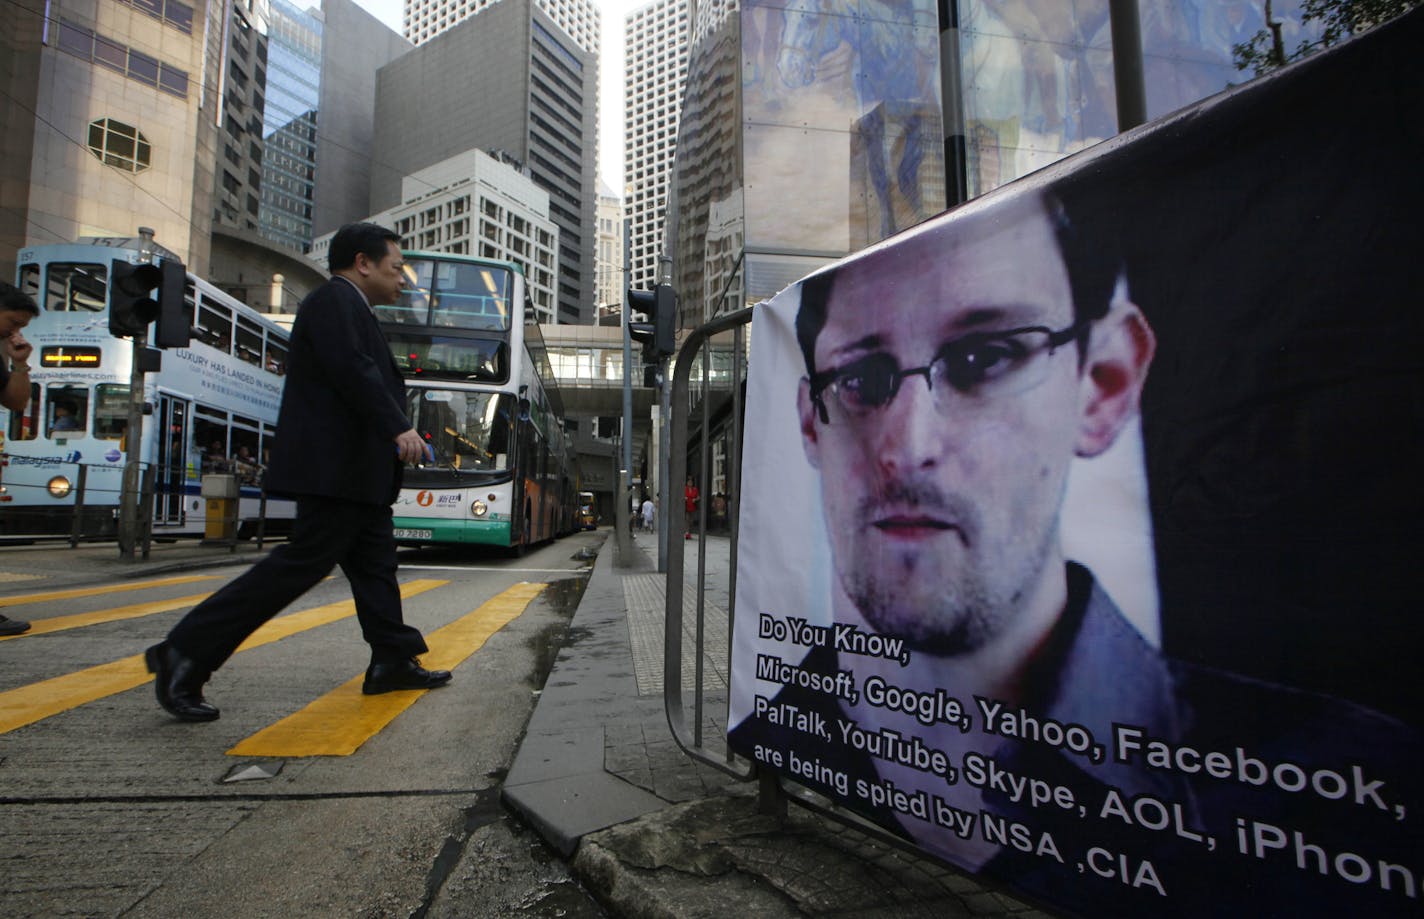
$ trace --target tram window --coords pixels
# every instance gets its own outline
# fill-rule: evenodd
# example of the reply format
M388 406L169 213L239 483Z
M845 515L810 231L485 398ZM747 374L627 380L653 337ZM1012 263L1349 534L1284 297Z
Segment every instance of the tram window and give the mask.
M202 455L201 470L203 474L231 472L231 467L227 452L228 434L228 423L226 414L200 406L194 416L193 429L194 433L193 442L197 451Z
M40 402L40 388L38 384L31 383L29 401L23 411L9 411L9 423L7 435L8 439L14 441L26 441L35 439L38 435Z
M52 263L48 269L45 309L49 311L79 311L102 312L106 304L107 271L103 265Z
M240 484L255 485L260 482L261 472L259 461L259 437L255 421L251 422L253 428L239 426L239 422L248 422L250 419L235 419L231 434L231 470L238 476Z
M99 384L95 391L94 436L99 439L112 440L120 440L126 430L129 394L129 386L122 384Z
M232 313L224 307L204 301L199 304L196 328L198 338L206 344L220 351L226 352L230 350L232 335Z
M288 350L286 343L268 337L266 344L265 370L278 375L285 375Z
M20 265L19 289L25 294L38 302L40 285L40 267L35 264Z
M47 424L46 430L48 437L61 438L82 436L87 428L89 401L89 393L87 387L67 385L52 385L46 390Z
M255 366L262 366L262 329L254 323L239 316L237 320L235 355L241 360Z
M270 465L271 452L275 436L275 430L274 426L263 424L259 456L260 465L264 468Z

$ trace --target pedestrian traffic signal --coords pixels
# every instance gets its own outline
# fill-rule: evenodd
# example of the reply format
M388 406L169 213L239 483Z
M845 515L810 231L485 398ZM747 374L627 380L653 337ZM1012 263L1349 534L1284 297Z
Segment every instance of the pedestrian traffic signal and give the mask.
M121 260L112 260L111 265L109 291L109 329L111 334L118 337L142 335L159 314L159 301L153 294L162 281L162 270L152 263L134 264Z
M629 290L627 294L630 313L641 312L649 316L651 322L629 322L630 337L644 345L644 362L653 363L663 357L672 355L676 350L676 295L669 284L660 284L652 291Z
M187 278L185 265L172 257L162 261L158 299L158 312L154 335L154 344L160 348L188 348L191 339L193 318L186 305L185 294Z

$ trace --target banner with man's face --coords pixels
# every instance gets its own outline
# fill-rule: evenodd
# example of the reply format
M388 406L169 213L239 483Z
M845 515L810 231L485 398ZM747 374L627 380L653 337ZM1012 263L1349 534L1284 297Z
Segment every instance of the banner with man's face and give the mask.
M1424 538L1424 291L1420 116L1424 114L1423 15L1416 13L1268 79L1212 99L985 196L810 276L757 309L748 390L729 732L733 749L964 868L989 874L1054 908L1083 915L1418 915L1424 890L1419 599ZM1321 132L1323 111L1343 130Z

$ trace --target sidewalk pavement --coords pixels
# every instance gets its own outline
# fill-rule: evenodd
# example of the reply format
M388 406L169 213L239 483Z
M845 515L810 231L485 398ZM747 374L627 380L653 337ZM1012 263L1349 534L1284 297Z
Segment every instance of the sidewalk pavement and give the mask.
M828 916L845 917L1037 917L1048 916L975 879L792 805L784 819L759 814L754 788L686 755L674 741L663 705L662 674L665 575L656 573L656 540L643 533L622 558L609 531L561 651L550 674L504 784L504 798L564 857L572 856L575 875L614 915L631 919ZM730 540L714 536L686 543L684 609L689 621L697 599L698 551L705 551L706 658L704 743L715 744L724 726ZM691 669L691 644L685 640L685 669ZM691 699L691 681L684 680L684 701Z

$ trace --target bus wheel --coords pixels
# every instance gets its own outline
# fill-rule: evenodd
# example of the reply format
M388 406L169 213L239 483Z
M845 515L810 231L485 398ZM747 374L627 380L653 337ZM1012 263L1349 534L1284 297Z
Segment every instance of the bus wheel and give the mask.
M522 529L520 536L517 542L508 548L509 557L516 558L521 558L527 553L530 547L530 508L526 505L525 513L524 517L525 525Z

